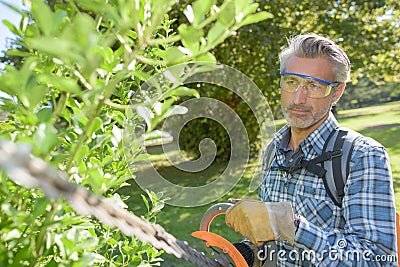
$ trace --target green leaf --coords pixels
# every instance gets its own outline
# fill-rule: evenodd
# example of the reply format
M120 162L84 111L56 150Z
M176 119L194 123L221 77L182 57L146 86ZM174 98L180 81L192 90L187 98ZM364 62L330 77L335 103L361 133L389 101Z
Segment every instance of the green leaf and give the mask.
M48 91L48 89L46 86L40 85L32 86L34 85L27 85L30 86L26 88L27 92L27 97L29 98L24 100L29 102L29 107L32 109L36 108L37 105L41 103L44 99L44 98Z
M32 48L39 50L54 56L55 57L59 58L65 62L66 63L67 63L71 60L65 60L71 57L76 57L75 53L72 52L72 47L74 46L74 42L57 38L55 37L39 37L32 39L32 40L30 44Z
M171 65L183 62L184 61L185 53L184 53L176 47L169 47L166 51L165 60L167 64L167 65Z
M22 32L13 24L10 22L6 20L3 20L2 23L13 33L19 36L22 36Z
M143 81L144 81L148 80L151 76L151 75L145 72L138 70L134 70L130 72L135 78L138 78L138 80Z
M103 173L100 167L98 166L94 166L87 171L88 178L84 180L85 183L90 185L90 186L94 193L98 195L102 195L104 192L108 190L106 183L107 182L103 175Z
M112 245L117 245L118 243L115 239L111 237L111 238L108 239L106 243L109 245L114 246Z
M147 209L147 212L151 211L150 210L150 206L148 201L146 197L142 194L141 196L143 200L143 202L144 202Z
M0 75L0 82L2 85L2 90L11 96L16 96L23 105L28 108L33 109L42 101L48 90L45 86L38 84L37 75L32 71L36 68L37 63L35 58L26 58L21 68L18 70L14 68L9 68L4 74Z
M228 2L224 4L220 11L218 15L218 21L227 26L231 25L234 21L235 17L235 4L232 2Z
M96 46L99 40L99 33L96 32L96 24L92 18L89 15L80 13L74 17L71 23L67 24L65 28L59 36L52 35L41 37L33 37L30 43L31 47L47 54L61 60L65 65L78 66L80 69L80 73L84 76L88 76L92 75L92 72L98 68L102 61L101 54L97 51L100 49Z
M152 12L151 23L157 25L161 24L164 18L164 14L168 13L172 7L173 6L177 3L176 0L151 0L153 1L148 1L148 3L151 3L151 14Z
M39 26L41 31L44 33L44 36L58 36L60 33L61 24L68 14L65 10L59 9L54 12L50 9L49 5L42 1L34 0L32 3L31 12L32 16Z
M183 24L178 27L178 29L179 33L182 38L182 44L190 49L192 46L200 41L204 34L203 30L199 29L195 29L197 28L190 26L185 25L187 24ZM195 53L197 51L191 51Z
M240 11L241 13L251 1L241 0L234 0L235 7L236 13L237 15Z
M214 47L216 45L225 38L226 32L228 29L228 27L220 22L218 20L212 27L209 31L207 35L207 47L210 48Z
M55 128L51 125L43 123L41 123L36 131L33 136L33 140L35 144L36 149L43 155L48 155L48 154L55 146L58 142L57 141L57 133Z
M264 11L254 14L251 14L247 16L236 26L241 27L242 27L246 25L262 21L273 17L273 15L271 13Z
M132 253L130 252L134 249L132 247L128 246L123 246L122 248L124 252L128 253Z
M189 88L184 86L180 86L170 90L165 94L164 93L164 98L175 96L193 96L199 99L200 95L196 89Z
M127 35L133 39L136 40L137 36L137 33L135 31L129 30Z
M58 264L54 259L55 258L52 258L49 263L46 264L47 267L58 267L59 266L59 262Z
M142 258L137 256L133 256L135 257L128 263L132 266L141 266L142 260ZM149 266L147 265L142 265L145 266Z
M10 49L6 51L6 54L9 56L26 57L30 56L31 54L29 52L18 50L20 49Z
M87 133L88 138L91 138L93 133L100 129L103 123L103 121L98 117L96 117L93 121L93 122L89 130L88 131L88 135Z
M38 81L45 84L49 86L53 86L53 87L58 89L61 91L73 93L77 94L81 92L81 88L78 85L76 80L70 78L59 76L58 76L51 74L42 74L38 76Z
M45 108L41 108L36 115L39 121L39 122L43 123L47 122L51 119L52 115L52 109L48 107L43 107Z
M28 260L31 259L31 250L29 245L27 245L19 249L15 252L14 251L13 259L14 263L18 263L15 265L13 266L18 266L18 264L26 261L30 261Z
M31 9L30 11L33 17L37 22L40 27L41 31L43 32L45 36L49 36L51 33L52 28L53 24L53 17L52 12L49 6L43 1L37 0L33 0L35 1L32 1Z
M46 208L49 204L49 199L47 198L37 198L39 199L35 199L34 208L33 212L31 213L31 217L33 218L37 218L42 215L46 213Z
M89 147L85 144L84 146L83 144L77 152L75 157L75 161L78 162L82 162L85 156L86 157L87 157L90 151Z
M259 7L259 4L257 3L253 3L245 7L242 11L237 13L237 17L242 17L242 18L247 16L247 15L255 13ZM239 22L242 20L237 21Z
M165 113L172 105L175 101L175 99L171 98L166 100L161 104L161 111L159 115L161 115Z
M209 52L202 54L196 57L195 58L194 60L198 62L217 62L217 60L213 54Z
M90 163L93 165L99 165L99 167L101 163L100 159L99 159L95 157L90 157Z
M111 115L111 118L117 122L117 123L121 125L121 126L125 124L125 121L126 119L124 115L121 111L115 110L114 110Z
M79 0L79 5L83 7L84 9L94 11L97 13L101 13L100 14L104 12L104 7L107 6L108 2L107 0Z
M114 55L113 50L109 47L105 47L103 51L105 63L109 64L113 62L114 60Z
M204 20L206 16L205 16L215 2L215 0L197 0L192 4L192 8L194 16L194 18L193 25L196 26Z

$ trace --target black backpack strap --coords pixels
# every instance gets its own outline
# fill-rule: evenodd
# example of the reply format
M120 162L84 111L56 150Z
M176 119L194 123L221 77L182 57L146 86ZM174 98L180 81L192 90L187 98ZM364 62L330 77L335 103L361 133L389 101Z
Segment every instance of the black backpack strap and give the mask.
M349 173L350 161L355 139L361 135L359 133L343 127L339 127L334 130L328 138L323 149L322 155L326 154L337 155L326 161L322 162L322 167L327 170L323 178L324 183L327 193L338 208L342 206L342 200L345 194L344 191L345 186Z
M344 189L347 177L346 175L343 175L342 171L347 164L342 165L342 159L347 159L346 155L343 155L343 151L342 149L347 133L346 131L336 130L336 137L333 141L333 150L336 151L340 150L341 152L340 157L336 157L329 161L323 162L324 168L326 165L327 172L325 176L325 181L326 179L328 186L329 190L334 192L330 192L334 199L332 199L337 206L341 207L343 196L344 198ZM334 186L331 185L333 182Z
M333 144L329 144L334 140L335 140L337 136L336 130L332 131L328 137L326 142L323 148L321 155L316 157L311 160L307 161L308 160L303 160L301 163L302 167L321 178L325 178L324 177L327 172L328 171L332 171L324 168L323 162L332 160L332 158L337 157L341 155L341 151L339 150L335 151L333 148ZM329 147L329 149L326 148Z

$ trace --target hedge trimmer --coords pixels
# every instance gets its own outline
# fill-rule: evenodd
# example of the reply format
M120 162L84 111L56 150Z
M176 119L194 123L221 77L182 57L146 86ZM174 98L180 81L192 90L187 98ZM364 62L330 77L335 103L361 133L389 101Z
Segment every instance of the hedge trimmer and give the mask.
M4 170L15 183L27 188L41 188L48 197L55 199L63 197L67 200L77 213L87 216L88 215L93 216L106 225L112 227L116 227L128 236L134 236L143 242L147 242L156 248L163 250L167 253L183 259L199 266L215 267L228 266L247 267L245 251L239 247L232 244L223 238L213 233L209 232L209 228L212 221L217 215L225 213L226 209L232 204L224 203L212 207L204 214L199 231L193 233L192 235L205 241L207 246L218 252L215 258L208 257L202 252L197 251L185 242L177 239L163 228L159 225L151 223L116 205L107 201L106 199L93 194L83 187L69 182L65 174L58 171L42 160L33 156L30 152L30 147L26 145L17 145L10 141L4 140L0 140L0 168Z

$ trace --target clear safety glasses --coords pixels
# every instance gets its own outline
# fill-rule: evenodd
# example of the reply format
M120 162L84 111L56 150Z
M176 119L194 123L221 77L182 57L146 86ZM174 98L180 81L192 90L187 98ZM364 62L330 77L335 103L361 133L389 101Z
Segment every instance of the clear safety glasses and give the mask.
M314 98L323 98L327 96L331 93L332 88L334 88L341 84L340 82L331 82L318 78L306 75L296 73L288 72L281 72L281 78L280 85L282 89L287 92L293 93L297 91L301 86L305 89L307 97Z

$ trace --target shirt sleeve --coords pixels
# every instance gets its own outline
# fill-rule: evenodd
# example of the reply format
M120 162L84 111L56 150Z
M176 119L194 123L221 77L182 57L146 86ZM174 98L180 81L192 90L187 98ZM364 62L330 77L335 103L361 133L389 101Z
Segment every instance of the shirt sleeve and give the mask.
M312 255L311 260L318 266L397 266L396 219L394 200L394 193L389 158L386 150L381 145L367 146L362 144L355 145L350 166L350 173L346 184L343 202L343 215L345 222L344 229L322 229L302 217L295 238L296 246L306 251L311 251L316 255Z

